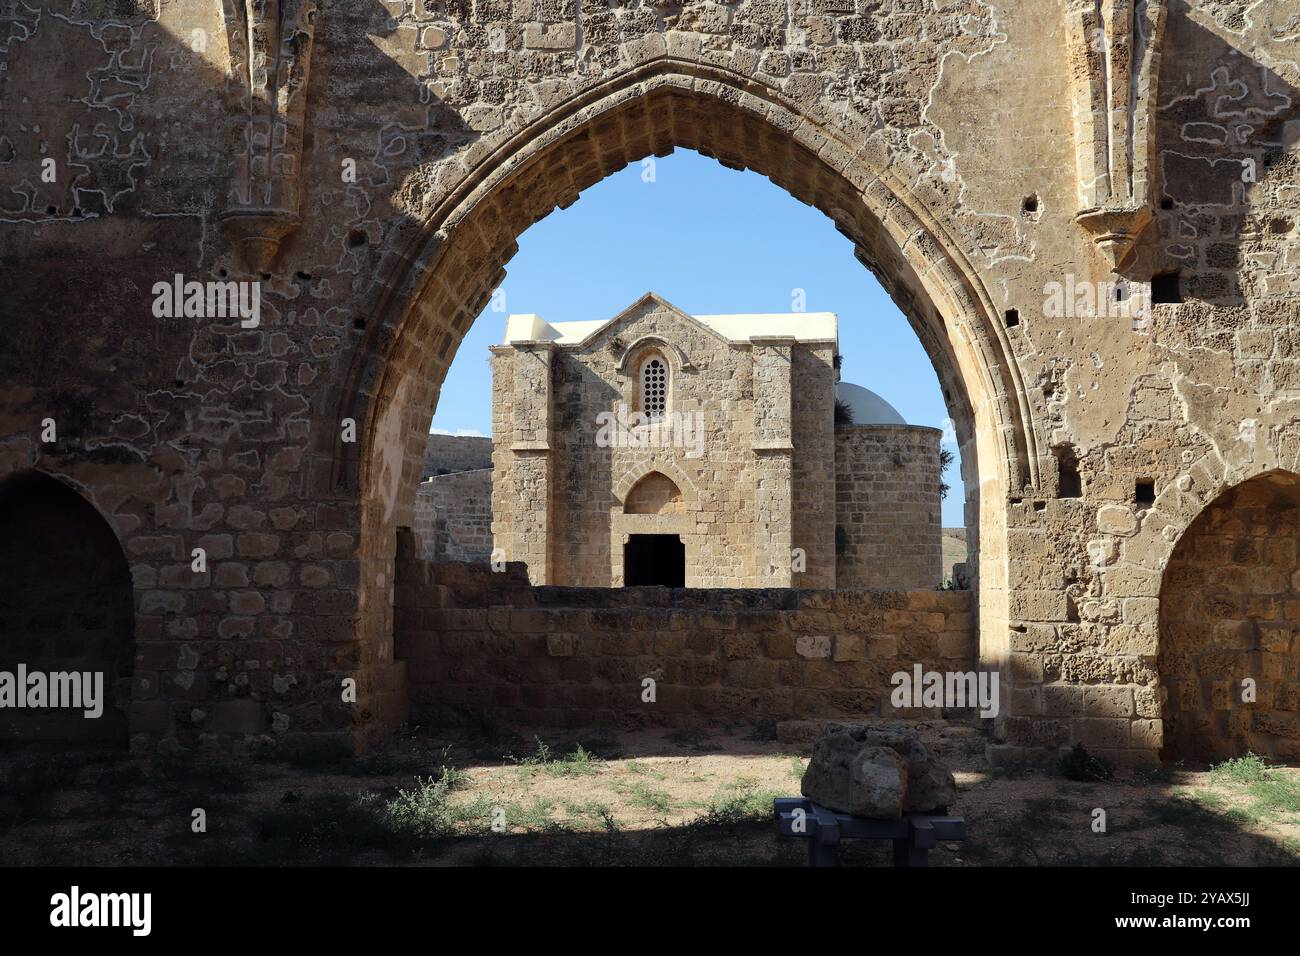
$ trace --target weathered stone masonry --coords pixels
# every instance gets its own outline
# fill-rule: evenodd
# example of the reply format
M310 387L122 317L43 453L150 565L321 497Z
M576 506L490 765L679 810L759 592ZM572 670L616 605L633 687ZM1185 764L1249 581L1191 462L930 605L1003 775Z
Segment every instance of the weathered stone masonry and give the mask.
M934 360L962 451L981 657L1009 682L995 753L1002 758L1046 758L1075 740L1145 761L1165 745L1164 718L1252 707L1212 686L1171 706L1161 626L1165 571L1185 531L1226 492L1259 474L1300 472L1299 252L1296 0L1252 4L1222 0L883 0L596 5L510 0L303 0L108 4L54 0L0 11L0 264L7 281L0 311L0 476L39 469L84 497L112 528L130 565L136 671L159 675L152 696L135 687L127 714L137 745L313 736L373 741L401 722L408 693L393 648L395 529L410 526L431 413L461 337L500 282L521 230L616 169L679 146L758 172L823 211L898 302ZM196 281L260 281L260 327L220 318L155 319L150 289L178 273ZM1157 288L1149 323L1045 310L1045 287L1067 280ZM1203 639L1240 612L1207 605ZM1274 711L1288 714L1287 681L1271 677ZM340 701L341 681L358 680L358 704ZM207 549L209 571L190 571L193 548Z
M604 723L626 727L734 724L749 727L761 720L806 719L808 715L855 717L937 717L941 714L922 708L897 709L891 705L892 675L921 663L926 670L971 671L975 648L970 592L746 589L691 590L530 587L523 566L510 563L502 574L477 566L410 561L398 563L398 654L410 664L413 719L432 724L453 724L489 718L522 726L550 727ZM655 701L642 700L646 677L655 683Z
M491 468L449 473L429 478L418 486L414 517L414 531L421 536L425 558L432 560L488 562L492 554L491 501L493 472Z

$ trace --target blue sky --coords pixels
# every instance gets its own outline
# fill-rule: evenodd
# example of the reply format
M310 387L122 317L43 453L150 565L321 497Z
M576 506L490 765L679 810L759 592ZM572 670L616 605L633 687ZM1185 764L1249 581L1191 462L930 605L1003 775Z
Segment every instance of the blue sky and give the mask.
M870 273L853 256L852 244L837 232L828 218L755 173L734 171L689 150L681 150L654 160L653 182L644 181L642 165L633 164L583 192L578 202L535 223L518 240L519 252L507 265L503 313L487 308L467 333L446 380L432 426L435 430L491 434L489 346L502 338L506 313L535 313L552 322L610 318L646 291L653 291L689 313L793 312L794 289L804 289L807 310L838 313L842 380L869 387L894 405L909 423L943 428L948 416L934 370L910 325ZM943 526L963 525L959 463L952 464L945 478L953 487L943 505Z

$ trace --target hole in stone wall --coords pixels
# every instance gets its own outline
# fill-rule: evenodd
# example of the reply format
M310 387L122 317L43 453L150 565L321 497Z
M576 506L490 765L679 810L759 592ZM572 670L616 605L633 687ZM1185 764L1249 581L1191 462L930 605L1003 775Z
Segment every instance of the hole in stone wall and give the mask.
M1135 486L1135 501L1140 505L1146 504L1147 505L1154 503L1156 497L1154 480L1148 479L1137 479Z
M1082 488L1082 482L1079 470L1077 457L1072 446L1057 446L1052 449L1058 464L1058 498L1079 498L1083 497Z
M1013 308L1005 311L1005 324L1009 327L1019 326L1020 318L1018 310Z
M1024 214L1032 218L1036 218L1039 211L1039 201L1037 195L1030 195L1023 200L1022 206L1022 210Z
M1177 270L1153 275L1151 283L1151 300L1152 304L1171 303L1179 303L1183 301L1181 290L1180 274Z
M367 244L367 238L365 232L358 229L354 229L349 232L347 239L347 244L351 247L357 247Z
M1160 201L1160 208L1163 210L1170 210L1174 208L1174 200L1168 196L1164 196Z

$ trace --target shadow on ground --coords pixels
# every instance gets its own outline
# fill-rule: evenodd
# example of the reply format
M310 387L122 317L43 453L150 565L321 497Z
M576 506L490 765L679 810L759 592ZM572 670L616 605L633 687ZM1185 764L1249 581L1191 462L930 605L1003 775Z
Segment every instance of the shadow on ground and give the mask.
M314 865L802 866L807 858L803 842L777 839L771 817L772 798L797 794L808 748L755 735L696 730L618 734L605 730L527 738L502 731L442 736L415 732L363 757L320 752L241 757L183 754L145 757L91 750L0 755L0 862L4 864L140 865ZM983 738L971 728L947 728L940 743L960 785L956 812L967 819L969 840L942 845L931 854L932 866L1139 865L1293 865L1300 862L1300 772L1246 757L1207 771L1173 767L1131 778L1078 781L1047 770L994 771L983 761ZM888 844L845 844L842 866L888 866ZM1097 811L1104 811L1104 830L1096 829Z

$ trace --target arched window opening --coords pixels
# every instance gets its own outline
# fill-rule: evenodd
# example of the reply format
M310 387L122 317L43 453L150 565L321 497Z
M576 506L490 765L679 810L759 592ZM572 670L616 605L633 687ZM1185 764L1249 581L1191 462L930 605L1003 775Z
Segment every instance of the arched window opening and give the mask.
M667 411L668 377L667 364L661 356L653 355L643 362L641 369L641 410L649 422L663 421Z

